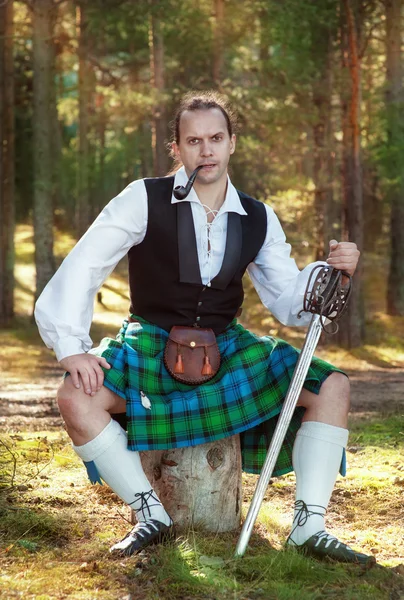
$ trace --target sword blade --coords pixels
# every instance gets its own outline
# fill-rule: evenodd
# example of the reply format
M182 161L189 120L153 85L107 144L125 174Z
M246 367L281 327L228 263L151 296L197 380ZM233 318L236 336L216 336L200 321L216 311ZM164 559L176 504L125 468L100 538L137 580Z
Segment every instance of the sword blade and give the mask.
M321 320L321 315L314 314L307 332L304 344L298 359L289 387L265 461L244 523L241 532L235 551L235 557L243 556L251 535L253 527L264 497L285 437L295 409L316 347L322 331Z

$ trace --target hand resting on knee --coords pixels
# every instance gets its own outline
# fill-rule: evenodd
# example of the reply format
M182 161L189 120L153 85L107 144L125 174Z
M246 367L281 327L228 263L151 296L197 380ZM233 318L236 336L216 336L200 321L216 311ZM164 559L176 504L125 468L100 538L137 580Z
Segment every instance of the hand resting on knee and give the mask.
M101 366L109 370L110 367L105 358L86 353L82 353L69 356L62 359L59 363L65 370L69 372L72 378L72 383L78 390L80 387L79 375L81 377L85 393L92 396L101 389L104 379L104 373Z

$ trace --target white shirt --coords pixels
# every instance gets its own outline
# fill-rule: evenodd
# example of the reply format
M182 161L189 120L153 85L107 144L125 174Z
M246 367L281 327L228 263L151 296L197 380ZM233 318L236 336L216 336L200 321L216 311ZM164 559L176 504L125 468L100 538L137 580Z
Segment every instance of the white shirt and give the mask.
M93 314L94 298L99 289L118 263L128 252L131 247L142 242L146 234L148 218L147 195L144 180L136 180L110 201L64 261L43 291L36 304L35 315L41 337L49 348L53 348L59 361L68 356L89 351L93 344L89 334ZM247 270L262 302L280 322L286 325L307 325L312 315L304 312L299 320L297 315L302 308L305 289L312 268L319 263L312 263L300 272L295 262L290 256L291 247L287 242L280 223L272 208L264 204L267 214L267 233L263 244L258 254ZM191 203L202 282L206 284L216 276L222 265L226 241L228 213L233 211L246 216L237 191L228 178L226 198L212 224L208 224L206 212L193 187L186 200ZM183 167L175 175L174 186L186 184L188 178ZM171 203L182 202L172 196Z

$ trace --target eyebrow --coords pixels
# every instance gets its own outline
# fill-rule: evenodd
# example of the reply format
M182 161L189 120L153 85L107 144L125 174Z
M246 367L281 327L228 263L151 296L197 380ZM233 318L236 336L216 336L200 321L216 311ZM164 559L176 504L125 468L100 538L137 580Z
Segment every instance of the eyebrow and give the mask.
M196 135L190 135L186 137L186 140L197 139L203 139L200 136ZM218 132L210 136L211 137L215 137L219 135L224 135L224 132L222 131L218 131Z

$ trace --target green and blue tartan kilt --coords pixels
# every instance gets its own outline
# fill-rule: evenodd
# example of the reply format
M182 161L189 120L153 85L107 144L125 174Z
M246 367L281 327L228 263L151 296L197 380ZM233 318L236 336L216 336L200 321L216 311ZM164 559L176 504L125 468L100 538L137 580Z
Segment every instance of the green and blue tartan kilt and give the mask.
M136 451L157 450L196 445L240 433L243 465L243 470L252 473L260 473L298 357L299 351L284 341L270 336L260 337L252 333L234 320L217 338L222 360L220 369L213 379L201 385L191 386L177 382L165 368L163 356L168 335L166 331L137 316L131 315L138 322L130 323L125 319L116 339L104 338L98 347L91 350L92 354L104 357L111 366L105 373L104 385L126 400L128 448ZM292 471L292 449L305 409L297 406L292 419L273 474L279 475ZM318 394L322 383L333 372L339 370L321 359L313 358L304 386L307 390ZM142 405L141 391L150 401L150 409Z

